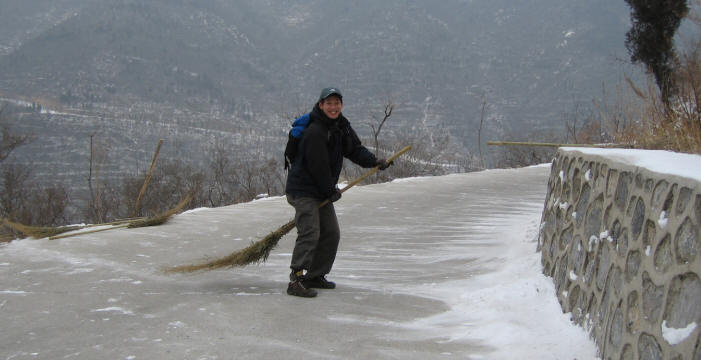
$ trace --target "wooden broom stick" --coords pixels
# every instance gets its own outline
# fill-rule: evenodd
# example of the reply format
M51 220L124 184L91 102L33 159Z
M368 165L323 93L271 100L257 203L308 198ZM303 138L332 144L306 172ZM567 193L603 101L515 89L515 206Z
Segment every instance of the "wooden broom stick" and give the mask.
M161 147L163 143L163 139L160 139L157 146L151 165L149 172L139 193L133 210L131 216L131 217L135 217L139 207L142 198L144 194L152 176L159 153Z
M225 267L245 266L254 263L264 262L268 257L271 251L277 244L281 238L295 227L295 221L291 220L259 241L253 243L247 247L234 252L227 256L210 261L198 264L177 266L163 269L165 273L188 273L205 270L212 270ZM365 174L351 182L339 191L344 192L378 171L379 167L378 165ZM390 162L394 160L411 149L411 146L407 146L390 157L386 162ZM328 204L329 200L326 200L318 206L322 207Z
M529 142L523 142L501 141L488 141L487 144L489 145L504 146L529 146L552 147L587 147L610 148L633 148L633 146L626 144L573 144L551 143Z

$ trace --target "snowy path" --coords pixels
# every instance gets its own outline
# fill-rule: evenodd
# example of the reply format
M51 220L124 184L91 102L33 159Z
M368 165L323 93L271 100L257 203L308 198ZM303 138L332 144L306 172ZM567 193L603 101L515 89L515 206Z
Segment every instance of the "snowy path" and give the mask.
M594 359L595 348L583 330L571 325L555 299L552 281L541 274L535 239L543 205L549 167L510 169L432 178L411 179L349 190L337 204L342 233L341 247L330 279L338 282L338 289L322 291L316 299L295 298L284 294L295 230L284 238L265 265L184 275L162 275L161 267L198 262L206 257L221 257L260 238L292 218L292 209L281 197L223 208L195 210L178 216L162 227L112 231L58 240L22 240L0 246L0 359L491 359Z

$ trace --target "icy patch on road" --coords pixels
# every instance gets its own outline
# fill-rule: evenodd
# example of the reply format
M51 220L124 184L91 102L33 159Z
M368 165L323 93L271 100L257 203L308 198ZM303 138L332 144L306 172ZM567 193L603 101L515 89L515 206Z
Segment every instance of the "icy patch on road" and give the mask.
M24 291L10 290L0 290L0 295L24 295L28 294L28 293Z
M448 342L470 341L478 338L495 351L488 356L495 359L511 359L514 353L525 359L566 359L577 353L577 358L596 359L596 347L584 329L574 325L568 314L563 314L555 292L553 281L542 274L540 255L535 249L540 213L534 212L513 218L509 229L504 229L504 244L503 248L501 266L494 271L463 280L439 283L429 289L415 288L410 289L416 294L447 302L452 309L444 313L407 324L410 328L430 333L432 328L441 334L450 336Z
M113 312L120 313L126 315L135 315L132 311L124 309L120 307L106 307L108 308L104 308L92 310L92 312Z

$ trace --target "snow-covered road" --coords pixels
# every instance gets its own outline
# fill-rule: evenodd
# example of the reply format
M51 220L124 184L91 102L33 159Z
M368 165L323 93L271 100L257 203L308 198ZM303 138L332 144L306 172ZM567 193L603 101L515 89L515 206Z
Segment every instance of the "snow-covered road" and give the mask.
M160 269L226 255L261 238L293 217L292 208L280 197L215 209L199 209L176 216L168 224L152 228L122 229L52 241L28 239L0 245L0 359L479 359L594 359L597 351L585 331L571 324L556 300L551 279L543 277L535 241L545 196L549 167L516 168L430 178L405 179L386 184L359 187L348 191L336 205L343 235L336 264L328 279L338 282L338 289L321 291L316 299L304 299L285 295L295 231L283 238L264 265L183 275L164 275Z

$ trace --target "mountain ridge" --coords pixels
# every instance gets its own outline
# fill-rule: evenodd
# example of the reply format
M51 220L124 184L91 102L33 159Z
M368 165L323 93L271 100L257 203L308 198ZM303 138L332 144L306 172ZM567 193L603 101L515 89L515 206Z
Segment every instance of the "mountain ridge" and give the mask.
M0 2L0 21L22 28L0 34L0 90L8 98L45 98L64 107L91 113L94 118L123 117L141 119L132 126L155 127L133 132L167 137L180 130L177 140L199 150L202 138L188 139L188 127L223 131L205 143L221 142L243 150L251 148L274 155L283 145L290 114L309 110L320 88L334 84L344 91L346 102L345 112L362 135L369 135L368 123L390 99L397 106L384 134L390 138L407 132L426 137L447 133L456 152L476 152L482 98L487 104L483 138L527 137L534 132L563 130L562 114L601 95L602 83L614 84L623 70L635 72L619 59L625 57L624 35L630 23L625 2L539 0L526 3L507 1L450 0L438 2L426 0L356 1L287 0L283 1L223 0L64 0L27 3L17 0L4 0ZM270 139L264 144L234 144L224 137L243 132L260 134ZM145 136L133 141L151 149L154 136ZM99 125L86 123L85 133L93 132ZM110 123L101 122L99 127L111 134ZM45 113L35 121L50 121ZM135 146L115 143L115 149Z

